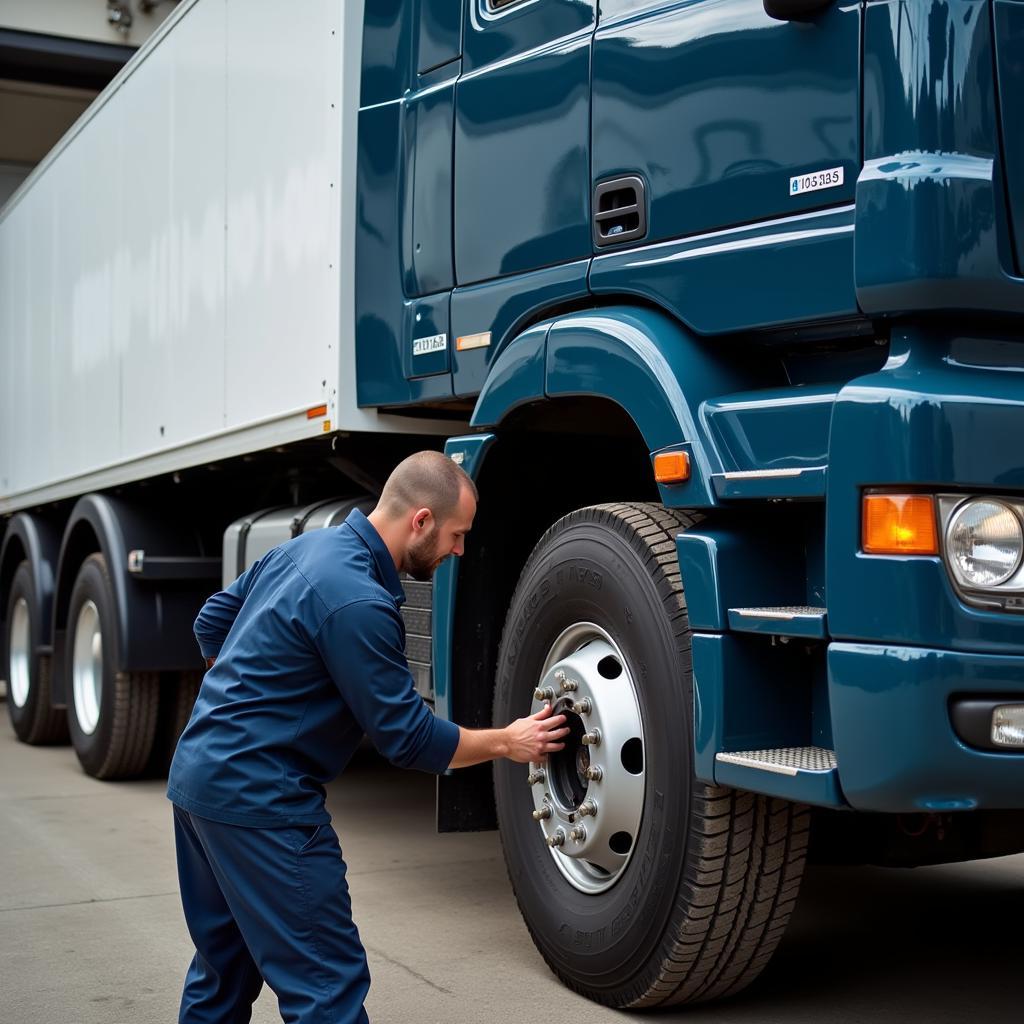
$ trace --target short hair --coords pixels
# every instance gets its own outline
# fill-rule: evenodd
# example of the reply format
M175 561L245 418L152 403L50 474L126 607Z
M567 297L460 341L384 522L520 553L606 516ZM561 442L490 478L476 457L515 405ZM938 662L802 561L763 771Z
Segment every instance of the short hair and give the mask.
M412 509L423 507L429 508L439 524L447 520L456 512L462 488L468 488L477 501L478 491L472 479L450 458L437 451L424 450L407 457L392 471L385 484L379 500L379 506L390 517L395 518Z

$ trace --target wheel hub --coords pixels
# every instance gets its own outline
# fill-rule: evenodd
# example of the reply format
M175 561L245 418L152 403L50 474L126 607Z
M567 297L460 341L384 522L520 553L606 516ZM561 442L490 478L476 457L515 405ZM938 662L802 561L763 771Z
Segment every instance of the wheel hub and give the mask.
M550 755L546 764L530 764L534 814L558 869L575 888L587 893L600 893L615 884L628 863L640 828L645 788L643 732L639 703L628 665L610 633L593 623L578 623L561 634L548 652L534 698L534 714L553 696L554 713L565 713L569 730L563 751Z
M101 625L97 605L88 599L82 606L76 619L72 649L73 700L78 725L84 734L91 735L95 730L99 721L102 686L103 661Z
M15 602L12 612L9 646L9 673L10 697L16 707L22 708L28 700L30 685L30 624L28 604L24 597L19 597Z

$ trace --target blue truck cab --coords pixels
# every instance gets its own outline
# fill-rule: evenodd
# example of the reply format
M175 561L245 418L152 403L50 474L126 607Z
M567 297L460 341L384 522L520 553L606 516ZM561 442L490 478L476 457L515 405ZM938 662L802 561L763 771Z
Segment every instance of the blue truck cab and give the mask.
M370 407L471 416L472 431L446 445L481 488L480 515L465 558L440 570L433 595L434 681L438 711L476 726L555 704L574 724L567 753L528 771L498 764L492 790L511 879L532 935L551 967L578 991L617 1007L668 1005L730 994L751 981L767 960L792 909L806 852L907 866L1024 850L1024 175L1024 2L990 0L394 0L365 13L359 131L356 313L359 402ZM490 822L491 771L484 769L441 780L441 827L484 827Z

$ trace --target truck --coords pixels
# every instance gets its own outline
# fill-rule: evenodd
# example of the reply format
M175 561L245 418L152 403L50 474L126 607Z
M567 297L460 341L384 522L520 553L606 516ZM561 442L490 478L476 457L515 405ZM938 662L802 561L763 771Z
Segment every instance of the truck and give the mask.
M415 449L440 447L476 481L481 503L463 558L445 561L430 584L407 581L407 653L417 686L438 714L471 728L503 723L552 703L571 724L565 750L528 769L503 762L440 776L436 803L440 830L498 828L517 904L544 961L573 990L614 1008L664 1007L730 996L757 978L784 934L808 859L912 867L1024 851L1024 60L1023 0L311 0L307 3L184 0L0 212L0 612L11 724L25 743L71 741L86 773L107 780L163 769L201 680L190 624L203 599L273 545L371 506L391 466Z

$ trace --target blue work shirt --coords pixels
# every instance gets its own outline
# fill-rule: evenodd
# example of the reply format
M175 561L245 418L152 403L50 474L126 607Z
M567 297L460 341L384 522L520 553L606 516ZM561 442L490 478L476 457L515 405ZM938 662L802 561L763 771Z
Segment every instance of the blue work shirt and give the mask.
M236 825L263 827L327 823L324 785L344 768L364 734L396 765L440 773L449 766L459 741L459 726L435 717L415 689L404 653L405 629L399 609L405 597L392 557L374 526L356 509L340 527L313 531L275 548L249 568L228 589L210 597L200 612L194 628L203 656L218 659L203 680L194 711L178 743L169 774L167 795L175 804L199 816Z

